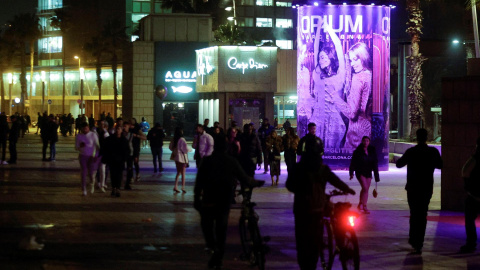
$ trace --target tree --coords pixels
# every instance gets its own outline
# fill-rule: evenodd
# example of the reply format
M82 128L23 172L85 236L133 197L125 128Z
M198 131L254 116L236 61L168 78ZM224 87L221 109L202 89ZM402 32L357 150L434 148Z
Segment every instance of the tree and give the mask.
M0 74L4 74L6 70L12 67L13 57L15 49L15 48L10 40L9 42L8 35L3 35L0 39ZM4 106L5 104L5 90L3 76L0 76L0 85L1 83L0 90L1 99L0 103L1 111L7 113Z
M164 9L171 9L173 14L174 13L193 13L195 12L191 4L191 1L187 0L163 0L161 6Z
M13 19L8 22L11 26L7 31L15 45L17 50L20 54L21 58L21 72L19 80L21 85L20 110L24 115L25 111L25 101L28 97L27 91L26 72L26 56L25 49L27 44L29 44L31 72L31 83L33 80L33 72L34 50L34 46L41 34L41 27L39 23L39 19L33 14L25 13L23 14L15 15Z
M65 77L66 59L65 44L64 40L66 33L70 30L71 26L71 17L68 12L68 10L62 9L57 9L54 16L50 18L51 22L50 25L55 28L60 29L63 37L62 40L62 76L63 80L62 91L62 114L65 114L65 104L66 88Z
M102 83L103 81L101 77L102 67L102 56L105 52L107 48L106 47L102 39L103 38L96 36L98 37L93 37L91 41L86 44L85 45L85 50L91 53L92 55L96 60L95 64L96 68L96 73L97 81L96 79L98 89L99 101L99 111L101 110L102 102Z
M128 38L125 32L126 28L121 26L121 24L118 18L114 18L107 21L102 31L101 36L104 38L105 42L106 53L110 54L110 58L113 76L114 103L114 117L116 120L117 116L118 98L117 79L118 59L118 55L129 45Z
M243 32L239 30L237 25L233 25L229 23L225 23L227 24L220 25L218 29L214 32L214 36L216 40L221 42L228 43L231 45L239 44L244 42L244 34Z
M424 96L421 87L421 82L423 77L422 68L422 64L428 59L421 55L419 48L420 36L422 33L422 22L423 18L421 9L420 8L420 0L406 0L408 16L407 27L406 32L411 36L411 55L407 57L408 72L407 73L407 85L409 100L409 105L411 129L410 138L412 139L417 130L420 126L424 113L423 98Z

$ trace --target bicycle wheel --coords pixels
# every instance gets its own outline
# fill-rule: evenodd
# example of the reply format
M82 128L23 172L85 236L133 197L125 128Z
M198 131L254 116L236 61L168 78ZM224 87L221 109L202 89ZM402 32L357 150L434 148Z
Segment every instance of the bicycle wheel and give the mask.
M247 218L242 216L239 221L239 230L242 248L243 253L240 256L242 260L248 260L251 252L251 237L250 232L248 226L248 220Z
M330 221L326 219L322 221L322 231L323 229L322 235L322 239L320 249L320 256L322 267L322 269L328 270L332 268L333 263L334 259L334 249L333 230Z
M339 246L340 251L340 255L339 257L342 265L342 269L347 270L353 269L354 270L359 270L360 260L358 241L354 229L347 229L343 237L342 241Z
M265 268L265 244L262 237L261 236L257 221L250 224L250 230L252 238L253 245L252 256L252 262L251 260L252 265L257 265L258 269L260 270L264 270Z

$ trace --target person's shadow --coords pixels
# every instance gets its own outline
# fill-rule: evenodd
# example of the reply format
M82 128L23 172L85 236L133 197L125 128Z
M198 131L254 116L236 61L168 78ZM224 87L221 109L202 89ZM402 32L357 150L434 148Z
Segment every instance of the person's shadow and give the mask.
M402 269L409 269L422 270L423 268L423 259L421 255L415 254L407 254L403 262L403 266Z

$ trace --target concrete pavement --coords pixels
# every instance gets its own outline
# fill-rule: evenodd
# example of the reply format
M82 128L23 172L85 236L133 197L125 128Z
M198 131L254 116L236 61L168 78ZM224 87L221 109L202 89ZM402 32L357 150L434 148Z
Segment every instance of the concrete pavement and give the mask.
M196 171L194 163L187 171L187 191L185 195L172 193L175 171L173 162L169 161L170 151L164 147L163 161L166 169L162 175L153 175L149 149L144 149L141 156L142 180L134 184L132 191L121 191L121 198L111 198L108 193L96 193L85 197L81 196L79 167L73 145L74 137L61 137L57 147L57 162L41 162L41 141L38 135L28 134L18 142L19 157L17 165L0 165L0 269L207 269L208 256L203 252L204 243L199 223L199 215L193 208L193 187ZM378 198L370 197L369 203L370 215L362 215L356 228L361 251L361 269L480 269L480 258L478 252L466 255L456 253L465 240L462 213L440 211L440 171L435 172L435 193L430 205L429 218L423 255L407 255L411 247L407 244L409 215L404 188L406 169L397 169L391 166L390 171L381 173ZM253 199L258 205L256 209L260 217L259 223L262 234L271 236L270 252L267 256L267 269L297 269L292 208L293 195L285 189L286 170L283 168L279 186L269 187L269 175L259 174L255 178L266 180L267 185L254 191ZM249 265L239 259L241 247L237 229L240 212L238 205L231 210L224 268L229 269L248 269ZM34 234L45 247L40 251L26 251L18 248L19 242ZM355 181L348 181L347 171L338 171L338 175L359 193L360 185ZM359 201L357 195L338 198L355 204ZM340 269L339 261L335 261L334 269Z

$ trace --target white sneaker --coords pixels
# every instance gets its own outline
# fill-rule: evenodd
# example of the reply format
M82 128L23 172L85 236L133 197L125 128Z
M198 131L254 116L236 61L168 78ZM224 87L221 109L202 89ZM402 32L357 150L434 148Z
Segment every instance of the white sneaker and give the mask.
M101 186L100 190L103 194L104 193L106 192L104 188L102 187Z
M92 184L90 184L90 188L91 194L93 194L95 190L95 186L92 182Z

